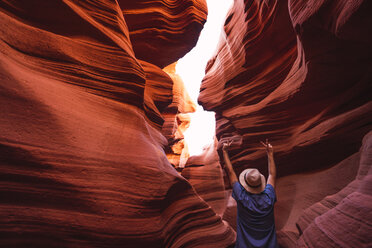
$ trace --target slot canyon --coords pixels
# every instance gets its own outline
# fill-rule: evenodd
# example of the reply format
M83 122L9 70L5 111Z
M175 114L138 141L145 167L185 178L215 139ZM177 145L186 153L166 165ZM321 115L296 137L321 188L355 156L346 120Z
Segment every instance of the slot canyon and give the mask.
M195 46L208 16L206 0L0 0L0 247L234 247L236 236L236 203L231 196L231 187L225 172L221 145L227 141L234 141L229 153L236 174L247 168L257 168L267 177L266 153L259 141L269 138L274 147L278 176L276 184L275 224L280 247L372 247L372 2L365 0L235 0L225 16L217 49L207 64L201 85L198 102L206 110L216 112L216 139L198 155L189 156L184 135L197 104L190 97L181 78L176 71L176 63Z

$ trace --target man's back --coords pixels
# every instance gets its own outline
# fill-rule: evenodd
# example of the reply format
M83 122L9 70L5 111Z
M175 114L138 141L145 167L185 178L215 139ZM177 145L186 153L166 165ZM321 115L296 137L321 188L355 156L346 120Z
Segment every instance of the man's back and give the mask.
M274 219L274 204L276 201L276 196L274 188L271 184L267 184L264 191L259 194L252 194L246 191L240 183L236 182L233 186L233 197L237 202L237 234L236 247L278 247L277 244L276 233Z

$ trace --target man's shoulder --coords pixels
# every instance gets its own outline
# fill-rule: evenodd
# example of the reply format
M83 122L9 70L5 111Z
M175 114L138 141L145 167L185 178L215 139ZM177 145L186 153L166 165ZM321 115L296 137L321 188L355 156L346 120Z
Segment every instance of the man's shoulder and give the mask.
M276 199L276 194L275 189L271 184L267 184L265 188L264 193L269 196L269 198L273 200L275 203Z
M240 181L239 183L238 181L233 184L233 189L237 188L235 189L241 189L242 185L241 187Z
M243 188L239 182L235 182L233 185L233 189L231 190L233 190L233 194L237 195L241 193L243 189Z
M239 201L246 200L246 199L248 196L249 195L242 185L241 186L240 182L235 182L233 186L232 195L235 200Z
M267 184L266 185L265 190L270 190L275 191L275 190L274 186L269 183Z

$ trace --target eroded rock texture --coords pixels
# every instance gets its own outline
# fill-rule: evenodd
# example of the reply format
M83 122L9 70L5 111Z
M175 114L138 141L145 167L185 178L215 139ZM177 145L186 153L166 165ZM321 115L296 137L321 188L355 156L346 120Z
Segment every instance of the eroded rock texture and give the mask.
M206 14L204 1L121 1L99 0L90 1L58 0L0 1L0 102L0 243L2 247L192 247L199 246L208 247L227 246L233 243L234 232L207 203L200 198L187 180L178 173L168 161L164 151L167 140L161 133L168 107L173 101L174 82L161 68L187 52L197 38ZM159 33L157 41L146 41L150 28ZM147 52L153 60L146 58ZM138 20L145 20L143 26ZM151 14L152 8L157 13Z
M218 139L240 135L243 140L243 147L232 151L232 160L239 171L248 165L262 169L266 168L265 155L259 144L260 139L270 138L276 148L277 160L281 167L278 174L283 175L327 167L341 160L358 150L362 138L371 127L371 103L370 99L371 87L371 35L369 31L371 20L369 13L371 7L369 1L235 1L226 21L223 35L216 56L209 61L201 88L199 101L206 109L216 111Z
M359 166L363 167L357 156L369 156L370 150L363 147L364 155L353 155L360 147L363 138L372 127L372 104L371 100L372 84L372 51L371 46L372 6L370 1L303 1L299 0L279 1L251 1L236 0L226 19L218 50L208 64L198 100L206 109L216 112L216 133L220 142L233 139L236 144L229 153L237 173L248 167L257 167L266 174L267 163L265 151L261 149L259 141L269 138L274 146L280 179L277 186L278 202L276 209L276 219L280 242L283 246L318 247L352 247L356 245L371 246L369 213L372 209L370 194L365 191L371 184L368 175L360 183L361 187L352 190L346 186L355 179ZM349 231L357 227L361 228L348 239ZM372 167L370 160L365 167ZM232 220L230 208L228 219ZM368 169L360 169L365 174Z
M359 160L356 164L348 162L358 169L358 173L354 180L336 194L327 196L319 202L313 205L304 211L297 223L301 236L297 243L298 247L316 247L322 244L326 244L330 247L370 247L372 244L372 214L371 210L372 194L372 131L363 139L363 144L358 155L360 156ZM329 182L331 185L341 176L337 174L338 178Z
M367 176L371 167L371 153L372 132L364 137L362 146L359 151L336 165L328 169L306 174L302 173L285 177L279 179L278 184L278 202L276 208L276 225L279 230L278 235L279 243L284 247L352 247L356 246L367 247L371 245L372 239L369 233L371 233L370 219L371 205L371 192L363 190L360 193L361 187L371 187L371 183Z
M216 147L217 143L217 139L216 142L205 148L202 154L195 156L190 157L187 161L186 168L182 170L182 174L193 186L198 194L213 208L215 212L221 216L223 215L226 209L227 203L227 193L225 190L225 186L222 169L219 160Z
M207 14L207 8L205 0L184 0L180 1L176 0L155 1L141 0L118 0L124 14L125 19L128 24L131 39L136 57L154 64L160 67L164 67L176 61L187 53L196 43L200 32L206 20Z
M334 247L371 246L371 134L365 135L371 128L371 24L371 1L236 0L226 20L219 48L208 64L199 100L206 109L215 111L217 119L217 138L221 141L208 147L202 155L188 158L187 146L183 141L183 133L190 121L187 114L196 109L185 91L182 80L175 73L173 63L193 47L207 17L205 0L164 1L94 0L7 0L0 3L0 245L6 247L225 247L234 243L234 232L221 216L232 223L236 208L227 193L217 151L223 140L233 139L236 146L230 153L237 172L247 167L266 168L265 153L259 147L259 141L268 137L275 147L279 175L277 195L276 220L279 242L284 247ZM173 167L185 167L180 174ZM363 147L357 153L364 135Z

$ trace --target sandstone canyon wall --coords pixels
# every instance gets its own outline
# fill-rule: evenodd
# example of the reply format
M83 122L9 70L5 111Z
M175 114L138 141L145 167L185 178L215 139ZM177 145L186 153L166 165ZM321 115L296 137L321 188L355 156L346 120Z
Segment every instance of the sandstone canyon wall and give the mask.
M178 113L192 110L181 92L175 99L173 92L181 89L162 68L174 62L190 50L197 40L206 18L207 10L204 0L172 1L126 1L104 0L83 1L67 0L9 0L0 2L0 102L0 247L224 247L233 243L235 233L207 203L200 198L189 182L176 171L167 159L164 148L167 144L166 136L172 137L177 128L162 128L167 120L174 121Z
M219 147L222 141L233 138L235 145L230 154L237 173L247 167L256 167L266 172L265 153L259 146L259 140L270 138L275 148L279 175L277 190L276 221L279 243L284 247L367 247L371 245L371 165L372 143L371 126L371 40L371 1L236 0L226 19L218 50L207 66L199 101L205 108L216 112L216 133L219 141L205 149L203 154L188 158L182 134L189 123L188 113L195 110L179 77L175 74L174 63L194 46L206 19L207 11L205 0L162 1L102 0L7 0L0 3L0 247L228 247L234 243L234 202L229 198L218 155Z
M255 167L267 174L266 154L259 141L268 137L274 146L279 177L277 191L276 220L279 242L283 247L366 247L372 246L371 225L371 178L367 175L371 164L371 135L366 136L372 126L372 34L370 30L372 26L371 1L304 1L300 0L276 1L236 0L227 17L216 54L208 63L198 102L208 110L216 112L216 134L219 141L234 140L236 144L229 152L237 173L248 167ZM232 206L226 219L231 221ZM365 140L360 152L358 152L364 136Z

